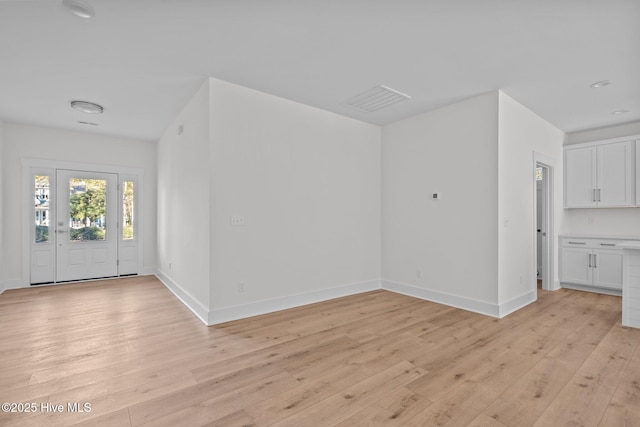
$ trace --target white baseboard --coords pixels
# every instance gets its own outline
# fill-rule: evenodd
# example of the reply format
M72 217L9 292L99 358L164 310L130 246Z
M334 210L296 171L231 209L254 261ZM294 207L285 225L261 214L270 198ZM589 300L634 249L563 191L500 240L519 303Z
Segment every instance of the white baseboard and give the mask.
M521 308L534 302L537 300L537 291L532 291L524 294L511 300L499 305L499 318L502 318L520 309Z
M564 283L560 286L563 288L581 291L592 292L615 296L622 296L622 291L613 289L601 288L594 287L590 286L586 286L575 284Z
M235 320L292 308L324 301L355 294L376 290L381 288L379 280L371 280L306 293L263 300L241 305L211 310L209 313L208 324L213 325Z
M156 275L157 271L157 269L154 265L154 267L143 267L139 275L143 276Z
M209 326L297 307L370 291L381 289L489 316L501 318L535 301L537 296L536 290L529 292L500 305L463 297L423 288L403 283L384 280L373 280L349 284L341 286L299 294L262 300L240 305L209 310L194 298L180 286L161 272L156 270L155 276L194 313L205 325Z
M6 281L1 285L2 291L13 289L17 289L22 288L29 287L29 283L23 283L23 281L19 279L13 279L15 280L10 280Z
M442 304L494 317L499 317L500 310L499 305L467 298L432 290L418 287L411 285L382 279L381 283L383 289L401 294Z
M206 325L209 326L208 320L209 312L208 308L204 306L180 286L160 271L159 270L155 272L155 276L187 307Z

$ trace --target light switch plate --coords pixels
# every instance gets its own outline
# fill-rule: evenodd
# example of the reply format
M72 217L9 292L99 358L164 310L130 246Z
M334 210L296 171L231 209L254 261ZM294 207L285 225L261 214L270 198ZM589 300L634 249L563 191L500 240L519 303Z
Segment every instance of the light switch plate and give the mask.
M230 221L232 226L244 226L245 224L245 220L244 216L233 215L235 216L231 216Z

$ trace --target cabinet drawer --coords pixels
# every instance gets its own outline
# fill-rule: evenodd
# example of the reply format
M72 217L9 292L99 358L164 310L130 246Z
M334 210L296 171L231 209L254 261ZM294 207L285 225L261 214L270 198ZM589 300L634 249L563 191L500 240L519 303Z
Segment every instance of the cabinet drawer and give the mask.
M611 239L577 238L571 238L565 237L561 239L560 244L564 247L586 248L599 249L613 249L622 250L616 247L616 245L627 240L619 239Z
M598 247L599 242L592 239L576 238L561 238L561 245L565 247L587 248L591 248Z
M621 250L620 248L616 248L617 243L622 243L622 240L596 240L598 241L594 241L595 247L602 248L612 249L616 249Z

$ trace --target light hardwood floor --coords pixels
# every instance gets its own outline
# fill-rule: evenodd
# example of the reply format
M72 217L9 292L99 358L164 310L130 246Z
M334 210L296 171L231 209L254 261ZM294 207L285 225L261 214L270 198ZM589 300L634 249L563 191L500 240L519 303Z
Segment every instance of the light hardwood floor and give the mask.
M190 426L365 426L640 426L640 330L620 327L621 301L616 297L573 291L539 292L539 301L501 320L383 291L371 292L207 328L154 277L135 278L7 291L0 296L0 401L38 404L38 413L0 413L0 425L65 425L76 424L117 426L142 425ZM91 403L91 412L68 413L67 402ZM64 404L65 413L40 412L41 403Z

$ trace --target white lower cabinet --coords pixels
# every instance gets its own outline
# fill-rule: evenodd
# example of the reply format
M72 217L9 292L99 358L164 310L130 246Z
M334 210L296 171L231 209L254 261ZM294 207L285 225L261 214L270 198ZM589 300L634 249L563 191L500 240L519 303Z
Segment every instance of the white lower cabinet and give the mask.
M569 247L562 247L562 282L586 285L593 285L593 269L590 263L592 256L592 249L585 249Z
M594 265L593 269L594 273L594 278L593 285L599 287L610 288L620 290L622 289L623 273L623 252L619 249L602 249L594 251Z
M561 237L560 260L560 280L563 287L607 293L611 293L619 295L622 289L623 273L623 250L614 246L618 243L635 239L609 239L565 237Z

